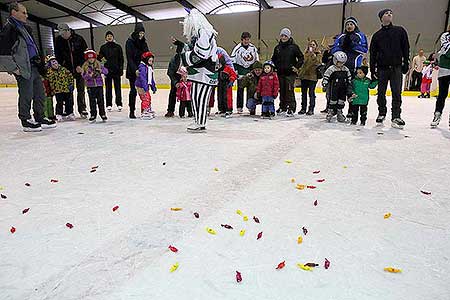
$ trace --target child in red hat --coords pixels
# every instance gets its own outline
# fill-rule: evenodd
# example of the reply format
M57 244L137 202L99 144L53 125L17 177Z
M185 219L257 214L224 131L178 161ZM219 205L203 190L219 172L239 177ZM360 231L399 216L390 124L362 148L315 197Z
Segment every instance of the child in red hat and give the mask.
M90 109L91 116L88 121L92 123L96 121L97 113L97 105L99 111L100 117L104 123L107 119L105 109L104 97L103 90L103 81L102 74L104 75L108 74L108 70L97 60L97 53L93 50L87 50L84 54L85 62L82 67L82 76L86 84L89 97Z
M157 88L154 79L154 74L153 67L154 57L153 53L148 51L143 53L141 58L141 62L136 73L137 77L135 83L136 88L138 93L141 100L141 119L146 120L152 119L155 117L155 113L151 107L151 101L150 88L155 95Z

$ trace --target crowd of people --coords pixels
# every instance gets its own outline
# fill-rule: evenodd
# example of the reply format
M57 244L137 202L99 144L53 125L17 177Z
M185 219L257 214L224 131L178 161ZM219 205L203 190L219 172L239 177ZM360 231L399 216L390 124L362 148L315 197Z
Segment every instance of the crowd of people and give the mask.
M336 36L333 41L323 53L317 41L309 39L307 48L303 52L293 39L290 28L282 28L270 61L259 61L258 49L251 43L251 33L242 32L241 42L233 48L230 54L216 43L218 33L202 13L193 8L183 22L183 33L187 42L172 38L177 51L169 63L167 73L171 83L166 118L175 117L176 102L179 101L179 117L194 117L194 122L186 128L193 133L206 131L206 122L217 97L218 115L228 118L233 114L233 99L232 86L237 85L237 114L243 113L244 103L251 116L255 115L257 105L261 105L261 117L270 119L276 115L292 117L297 110L295 88L300 84L302 97L298 115L313 115L315 111L315 92L318 81L323 78L322 86L327 98L327 107L323 110L329 123L336 116L338 122L357 123L359 117L361 126L366 124L369 90L378 87L377 97L378 111L377 123L382 125L387 115L386 89L389 82L392 93L391 126L402 129L405 123L401 116L403 75L409 73L411 80L409 90L420 90L422 98L429 98L433 70L439 68L439 94L431 127L436 127L440 121L450 82L450 29L441 35L441 50L427 60L422 49L413 59L410 68L410 47L406 30L400 26L393 25L393 11L385 8L378 15L382 26L373 36L369 45L366 36L361 30L355 17L349 17L345 20L344 31ZM17 81L19 93L19 117L24 131L39 131L43 129L56 127L56 122L75 120L73 91L76 87L78 114L94 123L98 114L103 122L107 120L107 113L113 109L113 86L115 102L118 112L123 110L121 84L126 61L126 76L130 84L128 103L129 107L129 118L136 119L136 99L138 95L141 101L141 119L151 119L155 117L151 102L151 93L157 92L153 67L155 56L149 49L145 36L145 29L142 23L137 23L125 46L125 56L121 45L115 43L113 31L106 31L105 40L98 53L88 47L86 41L66 24L58 25L59 36L55 40L54 56L42 57L27 23L27 9L22 3L12 3L9 10L10 15L0 34L0 70L14 75ZM85 94L86 88L90 106L86 105ZM279 96L279 108L275 110L275 101ZM348 102L348 111L345 116L343 109ZM56 100L56 109L53 108L53 96ZM29 114L32 106L34 117Z

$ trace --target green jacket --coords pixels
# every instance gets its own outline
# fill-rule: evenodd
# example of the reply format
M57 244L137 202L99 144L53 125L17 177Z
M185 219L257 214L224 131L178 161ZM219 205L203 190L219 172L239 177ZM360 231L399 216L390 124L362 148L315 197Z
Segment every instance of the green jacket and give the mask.
M253 71L237 80L239 81L239 85L244 88L247 88L247 92L248 98L254 98L254 94L255 94L257 89L258 83L260 77L256 76Z
M371 81L369 78L365 77L364 79L360 79L356 77L353 81L353 93L357 95L357 97L353 99L352 104L357 105L367 105L369 100L369 89L373 89L378 85L378 81Z
M300 69L298 75L300 79L305 80L317 81L318 80L317 75L317 68L321 63L322 59L322 55L320 52L312 53L308 51L306 51L304 57L304 63L302 67Z

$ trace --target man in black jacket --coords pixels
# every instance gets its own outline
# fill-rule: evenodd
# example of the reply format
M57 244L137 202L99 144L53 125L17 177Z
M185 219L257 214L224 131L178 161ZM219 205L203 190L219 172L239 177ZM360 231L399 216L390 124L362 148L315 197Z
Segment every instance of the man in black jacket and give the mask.
M122 47L118 44L114 42L114 36L111 31L107 31L105 35L106 43L101 46L99 53L99 60L106 59L105 66L108 70L108 75L107 73L105 82L106 94L106 106L108 111L112 111L112 84L114 81L115 96L115 100L119 113L122 109L121 79L122 74L123 76L124 60Z
M144 27L142 23L136 23L134 31L128 39L126 43L127 69L126 76L129 80L130 85L129 102L130 113L129 116L132 120L136 118L135 113L135 108L137 93L135 82L137 77L136 72L140 63L142 54L145 52L149 51L149 49L145 37L145 31Z
M10 16L0 32L0 71L15 75L17 82L19 92L18 107L19 112L18 116L21 121L24 132L33 132L40 131L44 128L55 128L57 123L44 117L44 101L45 95L43 86L39 71L42 72L43 64L37 45L34 41L31 28L26 24L28 16L26 7L16 2L9 5L9 10ZM30 111L33 102L34 121L31 117Z
M275 47L272 60L276 67L280 85L280 106L276 113L281 114L285 114L290 117L296 112L296 102L294 88L295 79L297 74L296 70L302 66L304 61L304 56L300 49L291 36L291 31L287 28L283 28L280 33L280 43Z
M373 35L370 47L370 67L371 73L374 78L379 80L378 89L378 99L377 99L379 114L376 120L377 124L382 124L387 114L386 99L386 92L388 81L390 83L392 94L392 108L391 125L395 128L403 128L405 123L401 118L401 107L402 101L401 97L402 87L402 74L407 74L409 67L409 53L410 47L407 32L403 27L392 25L393 14L391 9L383 9L378 15L382 23L382 28Z
M81 67L84 62L84 53L88 48L86 42L83 37L77 34L72 30L71 30L67 24L58 24L58 30L60 35L55 39L55 56L60 65L71 71L75 78L77 91L77 101L78 111L83 118L87 118L88 114L86 109L85 94L85 84L81 74Z

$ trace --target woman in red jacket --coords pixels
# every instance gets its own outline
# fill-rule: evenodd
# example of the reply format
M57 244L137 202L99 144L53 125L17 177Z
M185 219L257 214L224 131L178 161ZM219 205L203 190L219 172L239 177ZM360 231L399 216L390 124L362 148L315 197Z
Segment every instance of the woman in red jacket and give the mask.
M262 118L269 118L275 116L275 111L274 100L278 97L279 89L279 82L277 74L274 70L275 67L272 61L266 61L263 66L264 72L260 79L258 83L257 92L257 96L262 99Z

